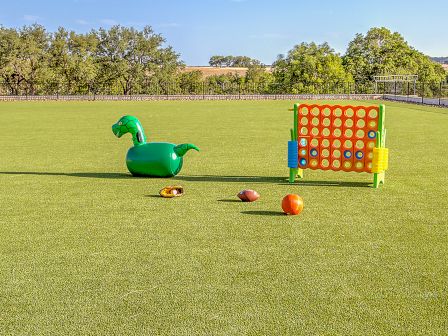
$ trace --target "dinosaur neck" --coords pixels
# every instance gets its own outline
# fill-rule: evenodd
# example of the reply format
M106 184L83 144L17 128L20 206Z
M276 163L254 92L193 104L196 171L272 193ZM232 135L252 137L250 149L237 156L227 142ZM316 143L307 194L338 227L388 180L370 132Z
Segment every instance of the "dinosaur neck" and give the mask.
M131 135L132 133L132 139L134 146L138 146L142 145L146 143L146 137L143 128L139 122L137 121L133 124Z

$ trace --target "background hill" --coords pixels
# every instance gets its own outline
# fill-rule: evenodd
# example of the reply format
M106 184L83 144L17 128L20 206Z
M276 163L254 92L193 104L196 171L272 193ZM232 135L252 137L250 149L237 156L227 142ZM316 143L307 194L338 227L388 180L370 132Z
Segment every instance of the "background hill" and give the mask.
M438 63L444 64L448 64L448 57L431 57L432 60Z

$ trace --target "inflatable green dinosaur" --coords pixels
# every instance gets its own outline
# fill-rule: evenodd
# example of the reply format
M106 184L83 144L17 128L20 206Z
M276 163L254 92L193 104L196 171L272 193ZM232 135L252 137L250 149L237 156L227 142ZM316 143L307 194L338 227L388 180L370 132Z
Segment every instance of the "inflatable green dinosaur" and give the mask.
M165 142L151 142L147 143L143 128L138 119L132 116L123 116L119 121L112 126L113 133L119 138L124 134L131 133L134 146L129 149L126 158L126 163L129 170L134 176L172 177L180 172L183 162L183 157L189 149L194 149L199 152L199 148L192 144L183 144L177 145Z

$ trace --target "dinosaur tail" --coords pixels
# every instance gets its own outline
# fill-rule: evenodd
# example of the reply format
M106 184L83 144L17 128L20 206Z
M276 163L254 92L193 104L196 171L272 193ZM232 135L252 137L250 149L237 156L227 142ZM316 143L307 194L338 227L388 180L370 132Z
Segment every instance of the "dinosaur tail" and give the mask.
M199 148L196 146L192 144L180 144L174 147L174 151L179 157L183 157L186 153L188 151L191 149L193 149L197 151L199 151Z

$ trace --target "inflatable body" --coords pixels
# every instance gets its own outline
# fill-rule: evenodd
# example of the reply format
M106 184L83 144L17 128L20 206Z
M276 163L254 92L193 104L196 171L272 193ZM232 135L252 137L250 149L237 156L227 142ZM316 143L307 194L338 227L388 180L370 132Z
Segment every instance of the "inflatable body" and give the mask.
M143 128L138 119L132 116L123 116L117 123L112 126L113 133L119 138L124 134L131 133L134 146L129 149L126 158L126 162L128 169L133 176L171 177L177 175L181 170L183 163L183 157L189 149L200 150L194 144L183 144L177 145L165 142L151 142L147 143Z

